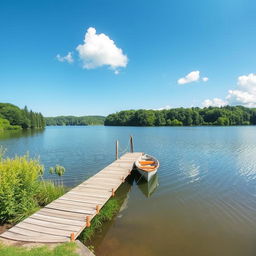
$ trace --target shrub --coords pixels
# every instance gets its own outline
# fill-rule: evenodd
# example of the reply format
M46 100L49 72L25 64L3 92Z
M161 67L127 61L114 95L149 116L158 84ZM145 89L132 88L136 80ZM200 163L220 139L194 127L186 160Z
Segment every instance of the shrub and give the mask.
M34 212L38 210L40 206L43 206L62 195L65 192L63 187L57 187L52 183L39 180L43 173L44 169L43 165L40 164L39 159L31 159L28 154L21 157L16 156L15 158L2 158L0 152L0 223L15 223L30 215Z

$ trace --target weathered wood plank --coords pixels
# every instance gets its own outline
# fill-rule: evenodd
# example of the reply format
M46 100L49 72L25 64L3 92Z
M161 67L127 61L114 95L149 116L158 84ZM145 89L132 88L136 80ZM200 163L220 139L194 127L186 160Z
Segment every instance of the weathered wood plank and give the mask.
M63 211L70 213L79 213L89 215L93 215L95 211L93 210L82 209L80 206L80 208L76 208L72 207L68 208L67 207L56 204L51 204L53 205L46 206L45 209L51 209Z
M66 207L67 211L75 212L73 210L73 209L76 210L79 206L79 209L84 210L93 211L95 210L95 206L93 206L90 204L81 203L73 202L66 203L65 201L61 201L59 200L54 203L49 204L48 207L49 208L60 207L65 209Z
M70 220L74 220L85 221L85 214L80 213L76 213L68 212L60 210L54 209L42 208L39 213L42 215L51 216L59 218L62 218Z
M66 237L59 237L57 238L49 236L45 237L39 236L27 236L21 235L17 233L9 231L7 231L0 235L0 236L6 239L8 239L16 241L31 242L49 243L61 243L70 241L70 238Z
M16 227L30 231L34 231L39 233L39 234L41 233L45 235L47 235L62 236L69 237L72 231L73 232L76 230L71 231L67 230L61 230L56 228L52 228L49 226L41 226L34 224L28 223L23 221L15 226Z
M21 235L28 236L40 236L40 235L51 238L68 237L67 236L63 235L58 235L46 234L42 232L34 231L26 229L23 227L21 228L17 226L12 227L9 231L9 232L13 232Z
M38 214L40 213L36 213L29 217L29 219L31 219L44 220L49 222L59 224L57 223L63 224L75 226L80 227L84 225L84 219L81 221L73 219L68 219L61 217L56 217L48 215Z
M71 196L71 194L60 198L62 200L68 200L82 202L94 203L98 203L102 204L102 203L106 202L106 198L93 198L93 199L89 197L78 196L73 194ZM108 201L108 198L107 199Z
M39 219L35 219L30 217L30 218L25 219L22 223L25 223L37 225L39 227L48 227L55 228L59 230L63 230L71 232L75 232L79 231L81 226L85 224L84 223L79 225L79 226L70 225L57 223L55 222L51 222L44 220L46 219L41 220Z

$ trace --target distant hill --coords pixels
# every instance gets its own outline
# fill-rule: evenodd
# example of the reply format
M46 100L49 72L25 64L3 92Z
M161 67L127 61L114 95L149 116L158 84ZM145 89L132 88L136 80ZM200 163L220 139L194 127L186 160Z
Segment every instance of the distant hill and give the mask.
M103 125L105 120L105 117L103 116L82 116L78 117L74 116L58 116L56 117L47 117L45 118L47 127L48 126L63 126L67 125L72 126L77 126L96 125Z

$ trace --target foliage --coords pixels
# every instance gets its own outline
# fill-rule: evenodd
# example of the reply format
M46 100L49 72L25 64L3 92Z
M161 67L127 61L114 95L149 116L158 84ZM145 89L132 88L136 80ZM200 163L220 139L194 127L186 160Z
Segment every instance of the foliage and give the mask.
M250 108L246 108L242 106L225 106L218 108L219 107L197 108L177 108L166 110L133 110L121 111L114 114L107 116L105 120L104 125L115 126L180 126L215 125L256 125L256 109Z
M71 242L67 243L66 243L56 246L55 248L51 249L46 246L41 247L37 247L29 249L28 248L12 246L6 246L0 243L0 255L7 256L77 256L79 255L75 252L76 248L76 244Z
M47 127L48 126L63 126L67 125L72 126L77 126L96 125L103 125L104 123L105 117L101 116L83 116L79 117L71 116L58 116L56 117L47 117L45 118Z
M0 118L0 132L6 130L20 130L21 128L20 126L16 125L10 125L10 122L6 119Z
M0 162L0 223L16 223L36 211L39 207L49 203L64 193L64 188L55 187L53 183L41 181L39 179L43 175L44 167L40 163L38 159L32 159L27 155L20 157L16 156L14 159L1 157Z
M24 109L20 109L20 108L12 104L6 103L0 103L0 119L1 117L0 124L0 129L1 131L1 126L7 126L8 128L8 123L5 123L7 122L2 120L8 120L10 126L9 129L18 129L18 127L20 127L24 129L31 128L44 128L45 126L45 120L42 114L41 113L37 113L30 110L30 112L26 106L25 107Z
M93 218L91 222L91 226L89 228L85 228L83 232L80 234L79 238L83 243L91 239L95 232L100 231L104 222L110 221L119 210L121 204L118 199L112 198L101 208L100 213Z
M65 187L61 186L56 186L53 182L49 181L43 181L39 183L38 191L35 197L37 202L41 207L46 205L51 202L62 196L66 191Z

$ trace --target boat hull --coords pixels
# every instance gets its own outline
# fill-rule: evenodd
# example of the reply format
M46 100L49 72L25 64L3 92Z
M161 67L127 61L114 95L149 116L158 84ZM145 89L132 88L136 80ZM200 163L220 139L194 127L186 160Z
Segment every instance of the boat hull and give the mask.
M137 169L142 176L143 176L146 181L150 181L155 174L157 173L157 169L153 171L148 172L143 170L139 168L137 168Z

